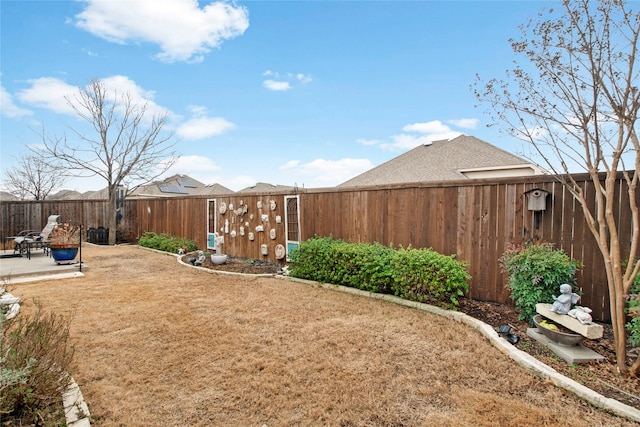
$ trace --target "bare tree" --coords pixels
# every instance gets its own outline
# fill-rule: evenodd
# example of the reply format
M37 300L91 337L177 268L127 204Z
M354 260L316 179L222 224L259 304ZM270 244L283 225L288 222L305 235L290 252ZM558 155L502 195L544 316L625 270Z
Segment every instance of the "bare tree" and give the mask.
M529 143L581 206L589 229L596 239L606 270L618 369L622 374L637 376L640 368L640 358L630 365L626 363L625 299L640 268L637 261L640 227L636 194L640 161L637 121L640 105L638 47L640 28L640 13L628 10L623 0L600 0L596 2L585 0L563 0L560 13L545 9L535 18L521 27L522 39L510 41L516 57L514 68L508 71L504 80L492 79L485 83L478 77L474 91L478 99L491 105L490 114L510 134ZM614 205L622 199L615 192L620 179L625 183L628 195L628 208L632 217L632 239L629 247L621 245ZM569 173L577 166L588 172L596 190L595 194L586 194ZM623 257L628 257L629 263L625 264Z
M70 141L66 135L62 138L48 137L42 132L44 151L47 155L65 165L69 172L78 176L101 176L107 184L109 207L108 212L109 244L115 244L117 223L116 215L117 189L121 186L131 182L140 184L154 180L172 166L175 161L175 154L173 150L172 134L163 132L167 119L167 114L155 114L149 111L147 103L136 101L130 93L119 94L110 92L101 80L94 78L86 88L80 88L77 96L65 98L68 104L78 116L93 127L95 134L88 135L75 128L71 128L76 140Z
M31 199L38 200L44 200L54 189L59 188L65 182L65 176L61 174L60 167L36 155L30 156L22 156L12 168L5 171L4 182L8 192L23 200Z

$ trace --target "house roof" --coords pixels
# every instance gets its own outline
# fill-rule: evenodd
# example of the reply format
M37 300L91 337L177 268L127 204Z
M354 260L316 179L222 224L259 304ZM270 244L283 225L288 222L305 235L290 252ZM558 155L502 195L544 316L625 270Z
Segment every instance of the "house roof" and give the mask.
M545 173L541 168L519 157L472 136L461 135L450 140L442 140L419 146L347 181L337 186L342 187L369 186L421 182L436 182L505 176L519 176L539 174Z
M52 194L50 194L45 198L48 200L76 200L83 199L82 193L74 190L62 190Z
M3 201L17 201L20 199L19 198L12 194L8 192L4 191L0 191L0 200Z
M127 197L132 198L159 197L177 197L189 195L233 194L233 191L219 184L206 185L186 175L174 175L163 180L151 183L137 188L130 193Z
M293 191L294 187L282 185L275 185L267 183L258 182L253 186L247 187L238 191L238 193L261 193L274 192Z

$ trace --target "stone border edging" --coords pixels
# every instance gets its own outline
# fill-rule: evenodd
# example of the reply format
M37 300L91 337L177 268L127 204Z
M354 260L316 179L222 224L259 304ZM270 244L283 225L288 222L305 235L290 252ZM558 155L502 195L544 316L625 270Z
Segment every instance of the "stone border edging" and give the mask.
M90 415L89 410L78 385L71 376L71 383L62 396L64 410L66 421L66 425L69 427L90 427Z
M185 266L209 273L213 274L245 276L252 277L272 277L277 276L274 274L251 274L232 272L211 269L204 267L197 266L186 263L181 259L182 255L172 253L151 248L149 248L138 245L139 248L161 254L172 256L176 258L178 263Z
M620 402L614 399L608 398L565 376L523 351L518 349L501 336L489 325L464 313L444 309L427 304L406 300L389 294L379 294L339 285L328 284L286 276L273 276L281 279L343 292L359 296L382 300L404 306L424 311L460 322L475 329L488 339L493 346L513 360L517 364L536 375L551 382L558 387L572 393L596 407L618 416L623 417L631 421L640 422L640 410Z

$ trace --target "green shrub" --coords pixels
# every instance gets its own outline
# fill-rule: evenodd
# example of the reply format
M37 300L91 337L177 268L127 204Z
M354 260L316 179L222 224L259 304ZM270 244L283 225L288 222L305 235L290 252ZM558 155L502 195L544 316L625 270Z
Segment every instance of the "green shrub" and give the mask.
M508 249L502 256L499 261L503 270L509 276L508 285L511 291L510 297L514 300L520 319L531 322L536 313L536 303L553 303L553 295L559 295L559 286L565 283L571 285L577 293L575 274L578 269L582 267L580 262L571 258L561 250L555 250L552 244L544 243L522 246L515 246Z
M20 316L10 321L2 321L2 340L0 344L0 414L15 421L15 425L42 425L53 426L64 425L64 413L61 409L61 395L70 383L69 369L72 362L74 350L68 343L70 320L53 314L45 315L37 303L37 312L31 317Z
M315 237L307 240L292 251L290 255L290 262L289 271L291 276L327 283L334 283L334 277L339 277L340 274L333 271L337 269L335 259L336 247L344 242L340 240L334 240L330 237L319 237Z
M378 243L371 244L361 243L354 244L343 242L336 246L335 261L335 268L336 274L334 279L336 283L372 292L387 293L391 291L390 285L392 281L393 271L392 273L391 261L394 253L393 249L384 246Z
M392 260L393 272L393 287L394 294L403 298L451 308L457 307L459 298L468 290L468 282L471 278L466 269L467 262L456 260L454 255L446 256L429 249L403 249L396 252Z
M191 252L197 250L198 248L194 241L179 237L175 237L165 233L158 234L154 232L146 231L139 239L138 244L141 246L159 250L172 253L176 253L183 247L185 247L187 252Z
M289 268L291 276L327 283L337 284L380 293L392 293L403 298L453 307L457 306L458 299L468 288L467 281L470 277L466 271L464 262L458 262L455 258L442 255L430 249L416 249L398 250L375 243L352 243L327 237L316 237L304 242L290 254L291 260Z
M636 275L634 282L630 289L630 294L628 298L628 305L626 310L627 314L631 315L631 320L625 325L629 335L629 343L632 345L640 345L640 275Z

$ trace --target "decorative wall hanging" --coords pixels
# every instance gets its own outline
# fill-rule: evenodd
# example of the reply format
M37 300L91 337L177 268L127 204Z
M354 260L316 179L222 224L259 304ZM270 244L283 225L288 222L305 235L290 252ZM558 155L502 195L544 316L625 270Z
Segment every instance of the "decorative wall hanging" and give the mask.
M261 217L262 222L268 222L269 220L268 214L262 214Z
M275 209L276 211L276 201L274 200L270 200L270 210L274 211Z
M249 232L248 235L249 240L252 241L254 240L254 234L253 232Z
M232 238L235 238L236 236L236 230L234 229L232 230L231 230L230 234Z
M258 232L262 232L264 231L264 227L261 225L259 225L255 227L255 231Z
M262 209L262 201L258 200L260 201L257 201L257 207L258 209Z
M274 228L275 229L271 229L269 235L270 233L270 238L272 239L276 239L276 229Z
M261 247L261 254L265 256L268 255L268 246L266 244L262 244Z
M225 202L221 202L219 208L219 210L220 214L224 215L226 213L227 207L226 203Z
M227 219L225 219L224 232L225 233L229 233L229 220Z
M250 225L248 221L245 222L245 227L249 227L249 225Z
M254 215L252 214L250 214L250 220L253 220L254 219Z
M279 215L278 214L275 218L277 224L280 224L282 221L282 217Z
M275 258L279 260L284 258L286 254L285 248L282 244L278 244L275 248Z
M234 210L234 206L233 203L229 203L228 208L228 209L232 211Z
M239 231L240 236L244 236L245 234L245 230L244 226L240 226Z
M248 212L248 206L246 205L242 206L241 206L233 212L237 215L240 216L241 216Z

